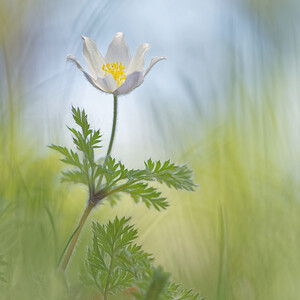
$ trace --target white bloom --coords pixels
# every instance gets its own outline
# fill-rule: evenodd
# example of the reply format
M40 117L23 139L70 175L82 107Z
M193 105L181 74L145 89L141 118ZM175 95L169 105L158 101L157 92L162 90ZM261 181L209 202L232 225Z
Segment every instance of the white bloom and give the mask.
M104 58L100 54L94 41L88 37L82 36L83 42L83 55L90 71L91 75L86 72L76 58L71 55L67 55L67 60L74 62L77 66L84 74L87 79L93 86L102 91L107 93L111 93L115 95L127 94L142 84L146 75L155 64L166 57L153 57L148 68L144 72L144 54L151 48L150 44L144 43L137 47L134 57L131 59L130 53L122 32L118 32L114 37L108 48L107 52Z

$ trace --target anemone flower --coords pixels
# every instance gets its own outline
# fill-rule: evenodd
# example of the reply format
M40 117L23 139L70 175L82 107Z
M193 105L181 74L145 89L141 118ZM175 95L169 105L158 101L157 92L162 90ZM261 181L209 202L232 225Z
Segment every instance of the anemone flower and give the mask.
M67 56L67 60L75 63L78 68L82 71L89 82L96 88L106 93L110 93L116 96L129 93L130 92L142 84L146 75L157 62L167 58L165 57L153 57L147 69L144 72L144 56L151 46L150 44L144 43L137 47L134 57L131 59L130 53L123 33L118 32L114 37L108 48L107 52L104 59L98 50L95 42L88 37L82 36L83 42L83 55L90 71L91 75L86 72L79 62L74 56L70 55Z

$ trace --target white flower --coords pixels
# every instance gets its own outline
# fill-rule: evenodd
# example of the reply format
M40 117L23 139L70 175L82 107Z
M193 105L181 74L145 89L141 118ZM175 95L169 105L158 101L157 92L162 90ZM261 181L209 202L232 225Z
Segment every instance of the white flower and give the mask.
M144 78L153 66L159 61L167 57L153 57L146 71L144 73L144 54L151 48L150 44L144 43L137 47L134 57L131 59L130 53L122 32L118 32L114 37L108 48L107 52L104 58L100 54L94 41L88 37L82 36L83 42L83 55L90 71L91 75L86 72L78 61L74 56L70 55L67 56L67 60L74 62L77 66L84 74L87 79L93 86L102 91L107 93L111 93L115 95L127 94L142 84L144 80Z

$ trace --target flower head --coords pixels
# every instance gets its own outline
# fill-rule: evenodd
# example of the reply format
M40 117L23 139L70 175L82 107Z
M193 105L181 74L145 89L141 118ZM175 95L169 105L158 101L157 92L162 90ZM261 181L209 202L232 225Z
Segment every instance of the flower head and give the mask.
M153 57L148 67L144 72L144 54L151 48L150 44L144 43L137 47L134 57L131 59L130 53L122 32L118 32L114 37L108 48L107 52L104 59L98 50L95 42L88 37L82 36L83 42L83 55L91 74L86 72L76 58L71 55L67 55L67 60L74 62L77 66L84 74L87 79L93 86L102 91L107 93L111 93L115 95L127 94L142 84L144 80L144 78L153 66L159 61L167 57Z

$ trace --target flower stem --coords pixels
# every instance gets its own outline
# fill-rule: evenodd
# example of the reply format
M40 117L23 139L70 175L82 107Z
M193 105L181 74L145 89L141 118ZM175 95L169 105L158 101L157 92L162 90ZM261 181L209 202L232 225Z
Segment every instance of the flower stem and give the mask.
M111 152L114 140L116 128L117 116L117 97L118 96L114 95L114 104L113 121L111 135L110 141L106 156L105 160L104 165L106 165L107 159Z
M68 247L72 239L76 233L79 228L79 225L77 225L76 229L74 231L67 242L62 252L58 263L58 268L61 264L61 262Z
M103 165L103 169L106 166L107 160L109 156L111 153L114 140L116 128L117 118L118 100L116 95L114 95L114 106L113 117L113 121L111 135L108 149L106 155ZM99 179L99 181L97 187L98 188L100 188L101 183L103 179L103 174L102 174Z
M93 203L89 202L88 201L88 205L85 210L80 220L76 231L71 240L65 257L62 263L61 267L64 272L70 260L70 259L76 244L82 229L88 216L95 205Z

